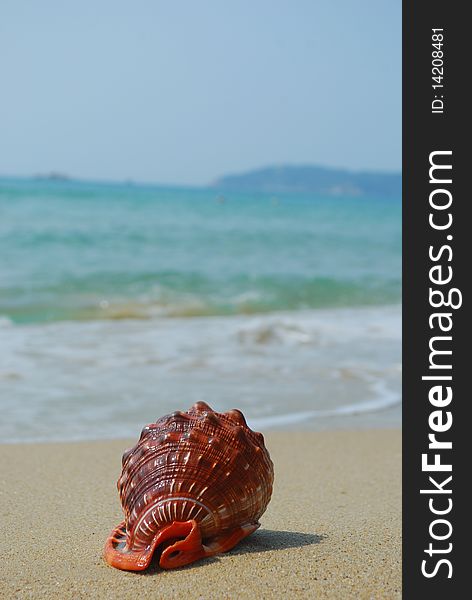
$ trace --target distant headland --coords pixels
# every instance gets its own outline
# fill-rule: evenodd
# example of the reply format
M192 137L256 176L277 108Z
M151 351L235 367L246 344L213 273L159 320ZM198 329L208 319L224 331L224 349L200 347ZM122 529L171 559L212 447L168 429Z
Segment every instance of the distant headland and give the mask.
M309 165L292 166L288 165L261 168L243 173L223 176L211 184L212 188L223 191L247 192L290 193L313 193L331 196L362 196L401 197L402 181L401 173L363 172Z
M225 175L206 185L187 185L183 187L210 189L216 191L224 201L224 195L229 192L283 194L311 194L330 197L359 197L366 196L384 198L401 199L402 189L402 177L401 172L358 171L315 165L282 165L278 166L269 166L240 173ZM52 171L36 174L26 178L38 181L77 184L142 186L169 187L182 187L179 184L142 182L129 178L121 181L93 180L77 178L59 171ZM13 176L0 176L0 180L17 179Z

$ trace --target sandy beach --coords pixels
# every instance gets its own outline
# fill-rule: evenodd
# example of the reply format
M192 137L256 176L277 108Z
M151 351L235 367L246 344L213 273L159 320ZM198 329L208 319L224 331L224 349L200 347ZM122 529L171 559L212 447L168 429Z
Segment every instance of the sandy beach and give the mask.
M272 500L261 520L261 528L229 553L172 571L164 571L155 566L143 574L118 571L106 565L101 556L107 534L121 519L121 509L116 488L123 450L132 444L133 440L62 444L0 445L0 509L2 532L0 543L0 597L8 599L39 598L75 599L221 598L401 598L401 434L399 430L371 430L367 431L283 432L266 435L266 443L275 465L276 481Z

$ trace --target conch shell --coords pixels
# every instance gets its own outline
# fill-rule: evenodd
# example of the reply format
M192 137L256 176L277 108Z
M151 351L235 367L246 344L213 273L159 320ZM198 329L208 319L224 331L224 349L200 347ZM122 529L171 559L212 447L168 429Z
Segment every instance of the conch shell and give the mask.
M225 413L217 413L203 402L197 402L186 412L174 412L145 427L137 444L123 454L121 475L117 483L125 518L111 533L105 546L104 557L111 566L126 570L143 570L147 568L156 549L162 548L159 565L166 569L183 566L199 559L230 550L242 539L256 530L270 500L273 486L273 464L265 447L263 435L249 429L242 413L235 409Z

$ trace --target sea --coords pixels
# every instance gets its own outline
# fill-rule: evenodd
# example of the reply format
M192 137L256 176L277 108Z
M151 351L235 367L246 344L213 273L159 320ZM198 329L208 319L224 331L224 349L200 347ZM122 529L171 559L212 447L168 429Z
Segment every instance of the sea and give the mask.
M327 196L255 193L221 193L213 189L167 187L137 184L4 178L0 180L0 442L58 441L136 437L143 426L174 410L187 410L196 400L204 400L220 413L234 407L242 409L250 426L260 431L382 427L399 427L401 417L401 198Z

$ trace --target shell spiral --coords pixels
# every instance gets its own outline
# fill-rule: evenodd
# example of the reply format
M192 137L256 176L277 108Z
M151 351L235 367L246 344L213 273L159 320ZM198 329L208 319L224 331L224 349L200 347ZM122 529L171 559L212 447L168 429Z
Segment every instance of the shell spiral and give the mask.
M274 477L273 466L262 435L249 429L242 413L237 409L218 414L203 402L197 402L186 412L174 412L145 427L137 444L123 455L122 472L117 484L125 518L110 534L105 547L104 558L111 566L126 570L143 570L148 566L156 549L162 550L159 563L162 568L179 567L204 557L227 551L259 527L259 519L266 509L271 497Z

